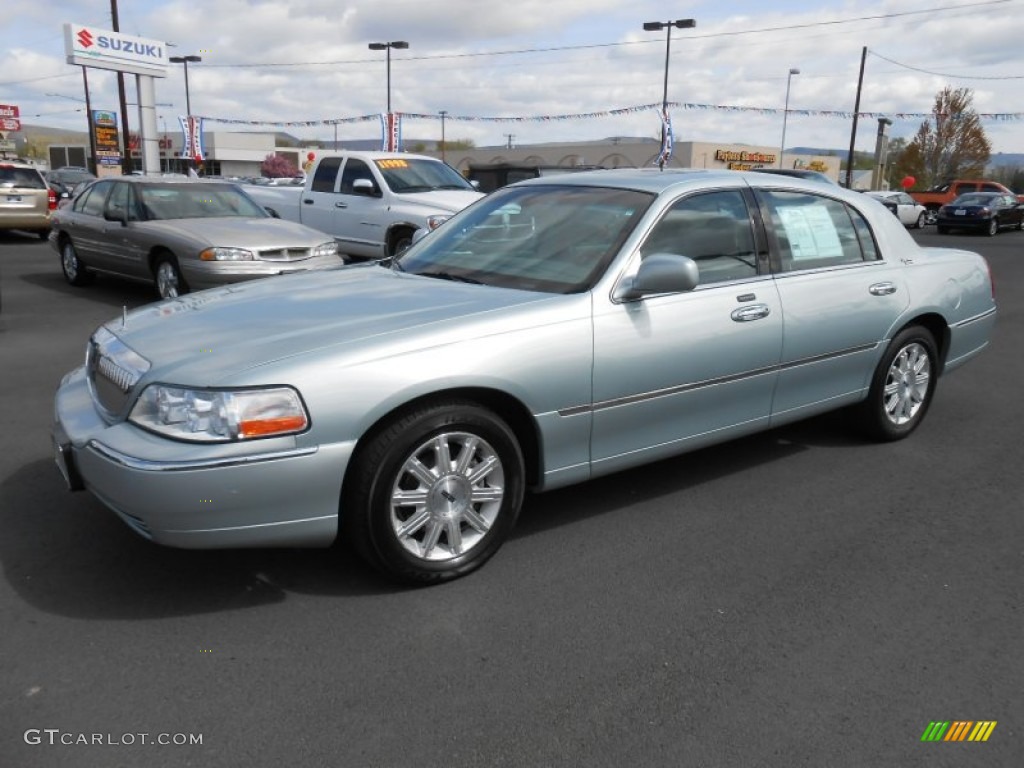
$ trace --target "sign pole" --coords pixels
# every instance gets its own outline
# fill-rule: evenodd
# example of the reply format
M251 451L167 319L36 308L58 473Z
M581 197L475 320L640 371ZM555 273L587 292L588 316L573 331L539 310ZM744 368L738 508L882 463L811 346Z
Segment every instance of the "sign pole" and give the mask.
M87 125L90 144L90 161L86 165L92 173L97 175L97 166L96 147L90 97L87 74L87 67L83 65L82 70L85 95L86 105Z

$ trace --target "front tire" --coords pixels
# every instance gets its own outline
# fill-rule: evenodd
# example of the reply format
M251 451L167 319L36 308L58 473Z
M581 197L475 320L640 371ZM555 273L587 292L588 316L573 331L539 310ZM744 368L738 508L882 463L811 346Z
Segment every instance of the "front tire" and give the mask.
M76 287L81 287L91 282L94 276L93 274L78 257L77 252L69 238L63 244L61 248L61 261L62 273L69 284Z
M932 400L938 373L938 354L934 338L928 330L920 326L910 326L896 335L876 368L867 398L860 406L861 422L870 437L880 441L894 441L907 437L923 420Z
M162 299L171 299L186 294L189 290L175 258L170 255L164 255L158 258L154 266L154 280L156 289Z
M470 401L453 400L427 403L393 420L371 436L355 458L341 507L341 530L367 562L398 580L422 584L436 583L460 577L478 568L498 550L514 526L522 504L525 484L524 460L517 439L509 427L495 414Z

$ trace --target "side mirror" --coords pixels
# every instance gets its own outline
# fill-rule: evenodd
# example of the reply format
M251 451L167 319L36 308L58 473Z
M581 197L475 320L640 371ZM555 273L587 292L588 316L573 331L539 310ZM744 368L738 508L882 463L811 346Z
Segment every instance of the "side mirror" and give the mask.
M354 193L367 196L375 196L377 193L376 189L372 181L364 178L353 180L352 188Z
M120 222L122 226L127 226L128 220L128 214L125 208L117 206L108 208L104 211L104 219L108 221L113 221Z
M265 209L268 214L272 217L277 219L281 218L280 214L272 207L266 206Z
M614 298L621 300L634 300L650 294L687 292L694 289L699 284L699 269L695 261L689 257L668 253L655 253L643 259L635 276L624 280L615 291Z

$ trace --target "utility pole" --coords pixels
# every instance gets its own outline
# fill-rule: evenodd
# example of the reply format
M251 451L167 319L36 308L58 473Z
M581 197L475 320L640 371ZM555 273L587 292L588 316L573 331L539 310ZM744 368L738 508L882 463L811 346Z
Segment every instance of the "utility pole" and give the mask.
M129 130L128 113L123 72L117 71L117 78L119 101L122 125L121 131L123 164L122 168L125 172L133 170L129 137ZM117 0L111 0L112 30L119 33L119 21Z
M507 149L513 149L513 141L515 137L515 134L503 134L507 139Z
M856 136L859 114L861 96L864 74L866 56L868 48L865 45L862 49L862 54L860 66L860 70L856 95L847 165L847 182L846 186L849 190L853 188L854 159Z

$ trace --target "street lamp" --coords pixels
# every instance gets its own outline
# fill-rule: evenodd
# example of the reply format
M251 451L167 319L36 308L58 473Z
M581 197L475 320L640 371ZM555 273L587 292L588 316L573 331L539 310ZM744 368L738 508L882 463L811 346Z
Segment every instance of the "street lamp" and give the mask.
M790 68L787 78L787 83L782 134L779 156L779 161L778 165L780 169L782 168L784 148L785 147L786 133L788 114L788 107L790 94L791 80L793 75L799 75L801 71L797 68Z
M387 84L387 114L391 115L391 49L409 49L409 43L405 41L393 41L385 43L375 42L369 44L368 48L375 51L386 50Z
M191 117L190 99L188 73L188 63L194 63L201 62L202 58L197 55L188 55L184 56L173 56L168 59L172 63L184 64L185 97L186 95L186 116Z
M442 162L446 161L445 151L446 153L445 138L445 119L448 113L448 110L440 110L439 114L441 118L441 156Z
M186 95L186 118L191 118L190 96L188 74L188 63L194 63L201 62L202 58L197 55L187 55L185 56L173 56L168 59L172 63L179 63L184 65L185 97ZM193 158L190 157L186 159L187 168L192 168ZM193 147L193 156L197 150Z
M655 31L666 30L666 47L662 111L662 149L666 144L666 128L665 117L667 113L667 96L671 31L673 27L682 29L695 27L697 22L693 19L679 19L662 22L645 22L642 27L646 31ZM662 153L659 157L659 168L663 170L664 164L664 157Z

